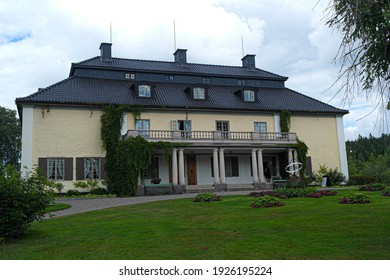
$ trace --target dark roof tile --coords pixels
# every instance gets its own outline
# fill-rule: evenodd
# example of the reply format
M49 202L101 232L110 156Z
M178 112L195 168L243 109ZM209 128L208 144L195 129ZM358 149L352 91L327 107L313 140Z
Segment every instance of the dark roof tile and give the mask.
M254 69L249 69L245 67L234 66L212 65L188 63L183 65L172 62L159 61L141 60L132 59L114 58L108 61L104 61L100 57L96 57L77 63L72 64L71 74L73 69L79 67L93 67L107 69L114 69L142 71L146 71L172 73L177 73L201 75L224 76L231 76L261 79L287 80L287 77L282 76L256 68Z
M182 108L205 109L236 110L265 111L276 111L287 110L295 112L309 112L345 114L349 111L339 109L294 91L287 88L258 88L257 97L257 102L245 102L240 99L238 95L234 93L241 89L239 86L222 86L210 85L208 91L207 100L193 100L185 91L191 84L167 83L156 83L154 88L155 92L153 98L144 98L136 97L131 93L130 88L133 83L131 81L85 78L72 76L47 88L41 90L29 96L16 99L16 103L43 103L66 104L129 104L147 107Z

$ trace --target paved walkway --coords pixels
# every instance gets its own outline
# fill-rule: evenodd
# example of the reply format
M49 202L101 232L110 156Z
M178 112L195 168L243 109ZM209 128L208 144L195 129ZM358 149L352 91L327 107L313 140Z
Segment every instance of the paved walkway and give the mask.
M128 197L124 198L107 198L85 199L57 199L56 202L69 204L73 207L55 212L51 213L54 217L58 217L96 210L114 207L136 204L146 203L156 201L170 200L184 198L190 198L195 197L198 193L190 193L186 194L171 195L153 196ZM217 194L221 196L232 195L247 195L251 191L228 191L226 192L217 192Z

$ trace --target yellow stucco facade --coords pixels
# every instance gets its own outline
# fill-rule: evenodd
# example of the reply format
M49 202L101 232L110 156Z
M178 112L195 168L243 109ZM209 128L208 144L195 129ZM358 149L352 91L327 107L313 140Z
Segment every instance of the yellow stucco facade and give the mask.
M292 114L290 131L297 133L298 138L306 143L309 149L308 156L311 156L313 172L314 171L318 170L320 165L325 165L331 168L336 168L341 169L339 148L336 119L336 116L328 116L311 114L301 115Z
M101 108L71 107L44 107L36 106L33 110L33 128L32 151L33 165L38 164L38 157L104 157L105 152L102 148L100 136L100 118L103 112ZM275 125L274 114L270 113L237 112L185 111L143 111L140 118L150 120L150 130L170 130L172 126L172 120L191 120L192 131L214 131L216 127L216 121L229 121L230 131L254 131L254 122L267 122L267 132L275 132ZM333 168L340 168L340 158L336 120L336 116L308 114L292 114L290 131L296 133L298 137L306 143L309 148L308 154L312 159L313 171L318 170L320 164ZM133 114L127 113L127 129L134 129Z

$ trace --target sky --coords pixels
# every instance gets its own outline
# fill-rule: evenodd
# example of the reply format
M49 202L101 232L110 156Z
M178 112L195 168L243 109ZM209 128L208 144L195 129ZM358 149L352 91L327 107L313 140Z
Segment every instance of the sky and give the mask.
M243 54L256 54L256 67L290 78L286 82L287 87L336 107L349 110L349 114L344 117L345 139L350 140L356 139L359 134L363 136L379 136L382 132L389 133L389 126L378 120L378 109L374 100L367 99L363 94L351 102L343 103L343 93L337 94L338 84L332 86L337 79L340 66L334 61L342 38L340 34L326 26L325 11L328 5L328 0L167 0L126 0L93 0L0 0L0 106L16 110L15 98L30 95L38 90L65 79L69 76L71 63L85 60L99 55L100 42L112 42L112 55L116 57L165 61L172 61L175 48L187 49L187 61L191 63L214 64L240 66Z

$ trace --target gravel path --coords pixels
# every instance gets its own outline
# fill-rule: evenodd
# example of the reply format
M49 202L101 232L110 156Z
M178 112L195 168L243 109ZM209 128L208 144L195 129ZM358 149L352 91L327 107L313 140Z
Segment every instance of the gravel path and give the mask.
M51 213L54 217L58 217L91 211L101 209L136 204L145 203L157 201L169 200L185 198L190 198L195 197L198 193L191 193L187 194L170 195L154 196L131 197L121 198L108 198L86 199L57 199L56 202L69 204L73 207L55 212ZM232 195L247 195L250 191L229 191L227 192L217 192L217 194L221 196Z

